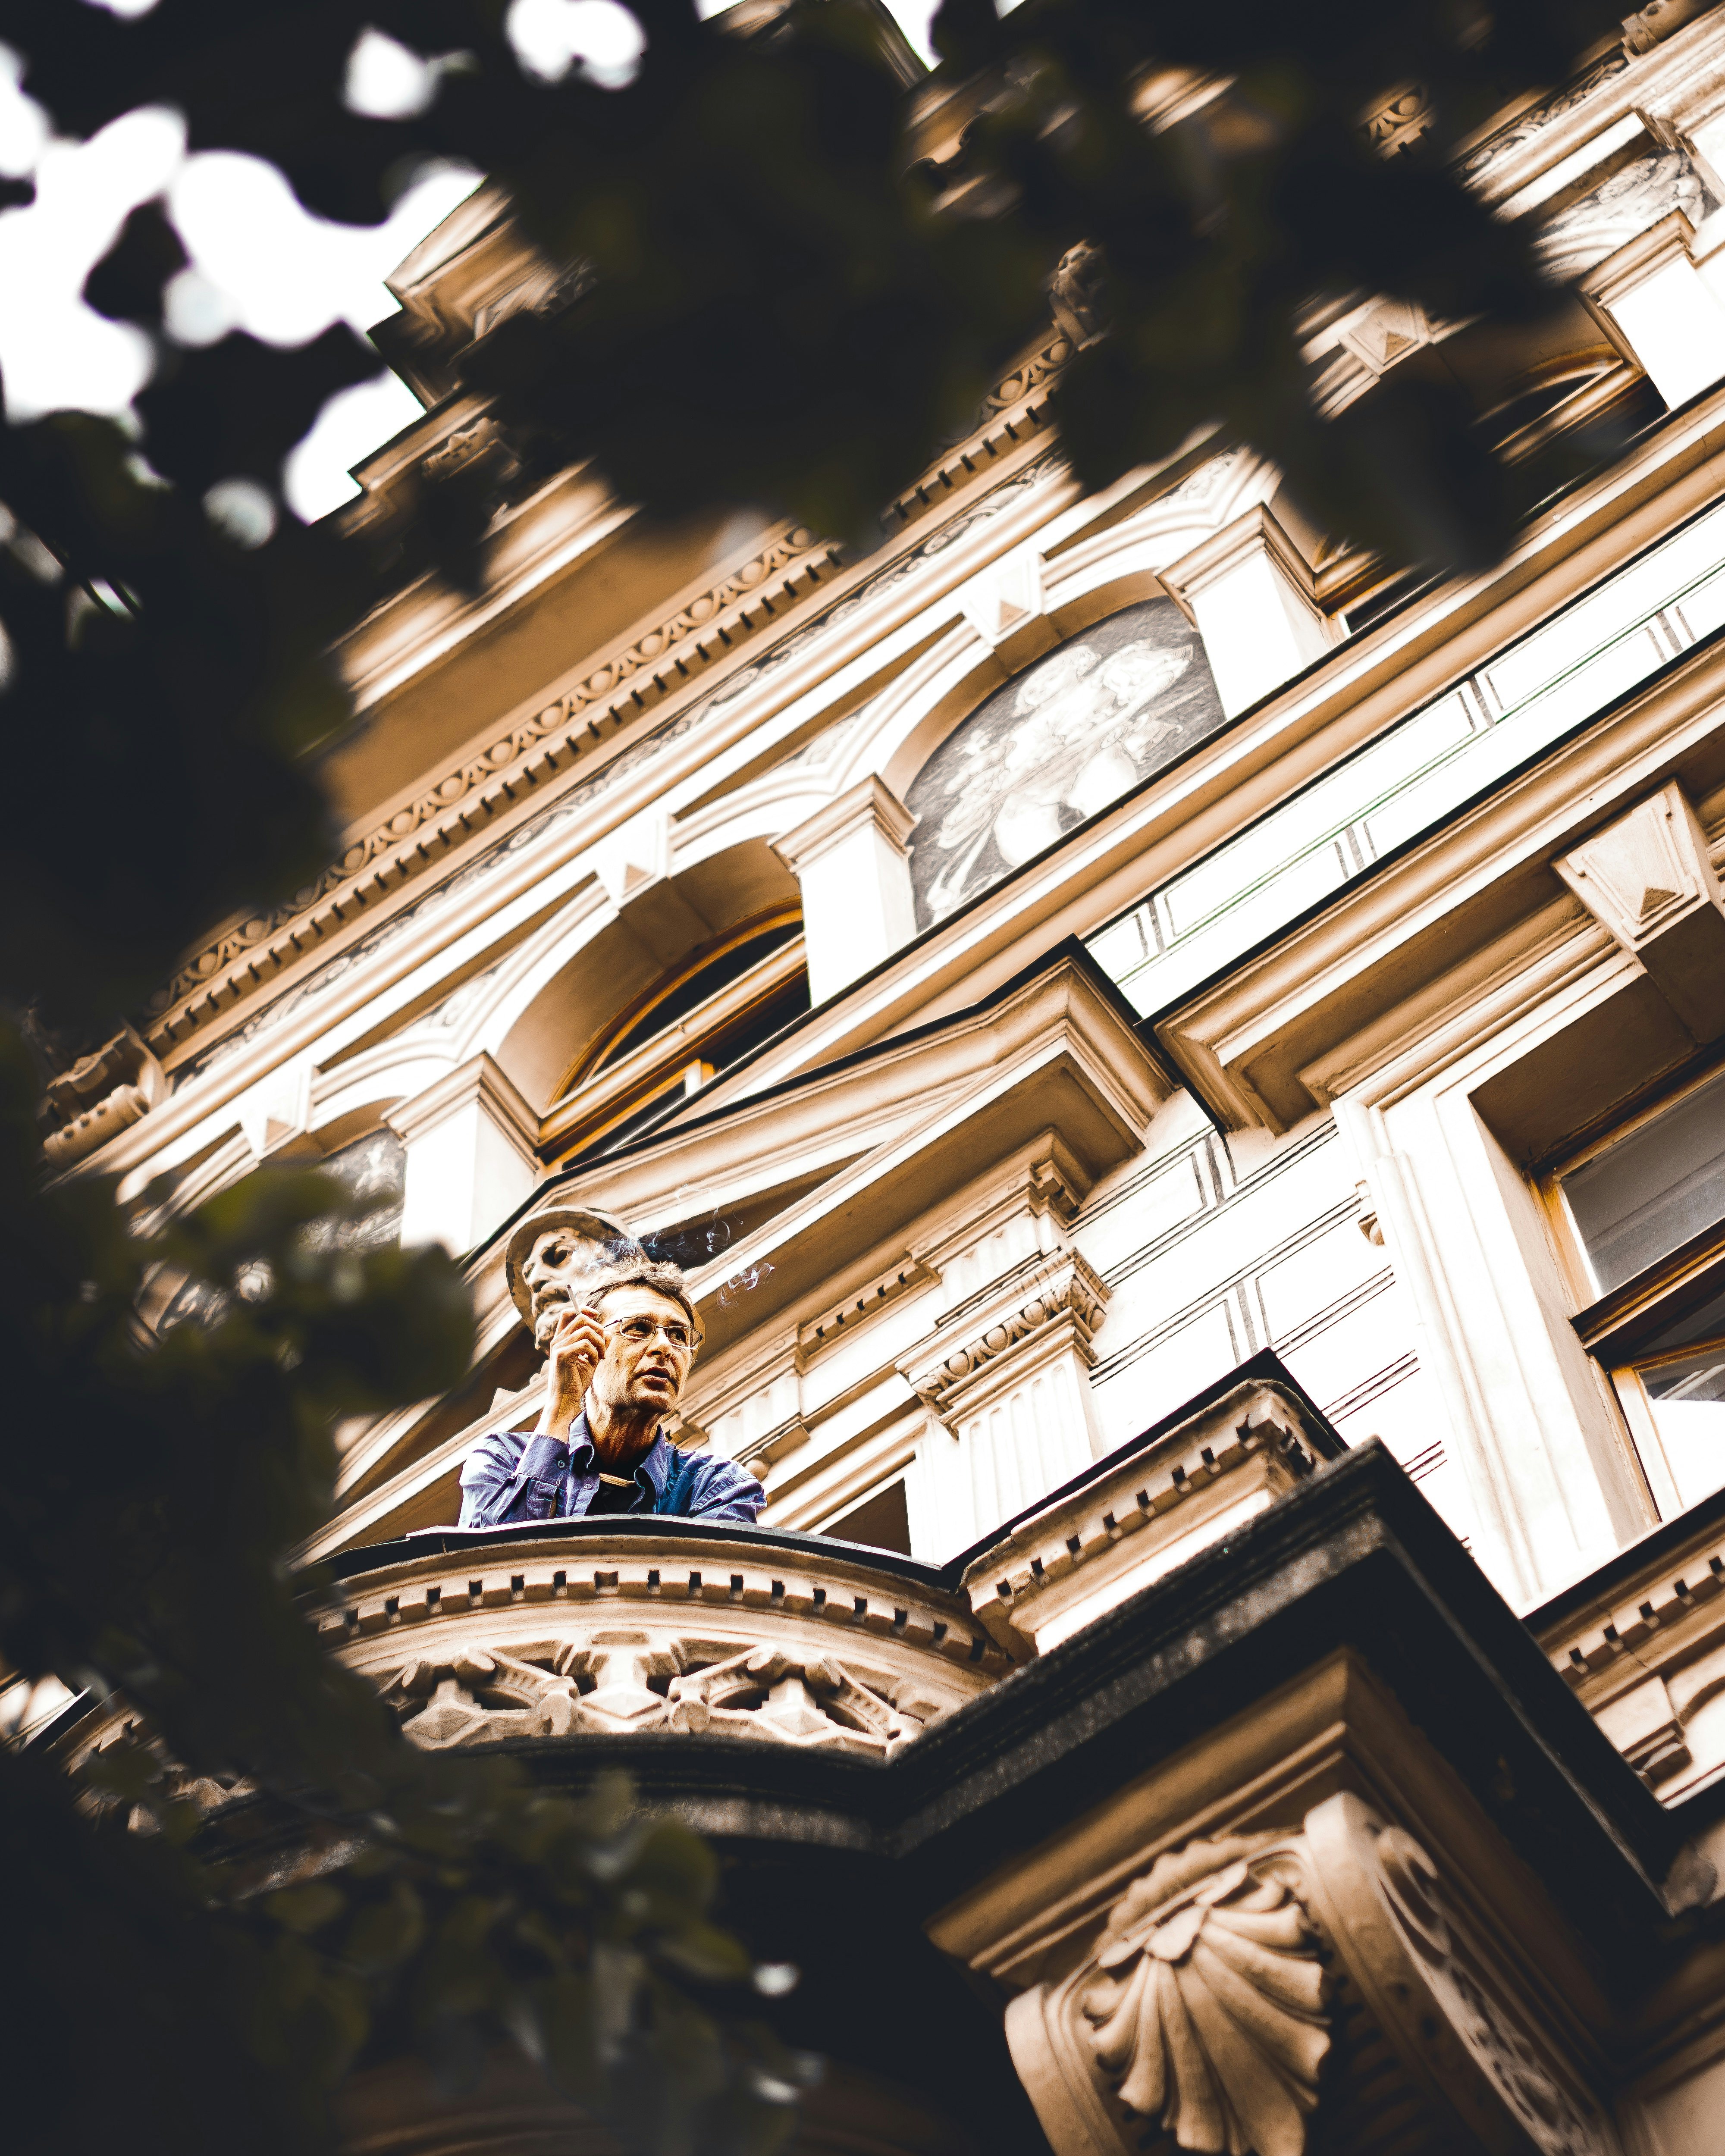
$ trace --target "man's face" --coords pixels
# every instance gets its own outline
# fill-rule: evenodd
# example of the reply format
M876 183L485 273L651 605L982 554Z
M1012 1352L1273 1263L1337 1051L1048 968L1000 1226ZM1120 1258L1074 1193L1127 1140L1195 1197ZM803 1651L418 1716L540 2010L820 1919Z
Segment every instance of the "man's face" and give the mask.
M536 1238L522 1267L522 1277L530 1292L535 1342L543 1351L567 1311L582 1300L578 1291L595 1269L595 1245L567 1227L547 1229Z
M644 1285L629 1285L613 1290L598 1307L597 1315L606 1332L607 1353L593 1377L590 1389L595 1399L614 1409L653 1409L663 1414L676 1405L695 1353L689 1318L680 1304Z

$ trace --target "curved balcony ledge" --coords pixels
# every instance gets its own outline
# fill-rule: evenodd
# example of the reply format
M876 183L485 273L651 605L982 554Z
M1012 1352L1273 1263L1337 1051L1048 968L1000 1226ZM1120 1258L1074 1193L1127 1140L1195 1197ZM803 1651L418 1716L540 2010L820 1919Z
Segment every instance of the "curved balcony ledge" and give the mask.
M944 1565L806 1534L654 1517L554 1521L478 1531L441 1528L338 1555L326 1563L315 1619L334 1652L377 1686L415 1743L439 1749L539 1738L702 1733L886 1760L945 1717L1275 1503L1342 1444L1271 1354L1262 1354ZM139 1726L121 1702L74 1706L44 1739L77 1759ZM220 1803L234 1794L198 1784L198 1800Z
M336 1559L337 1599L320 1614L324 1637L389 1699L413 1741L438 1748L539 1737L705 1732L886 1758L1026 1661L1271 1504L1340 1444L1271 1358L1246 1366L1137 1441L1096 1465L944 1568L819 1537L655 1517L552 1522L480 1532L440 1529Z
M667 1519L553 1522L478 1536L443 1531L382 1550L351 1553L339 1606L324 1610L320 1628L342 1659L367 1675L395 1707L414 1741L439 1749L523 1737L702 1731L883 1758L1006 1674L1014 1659L976 1622L963 1592L916 1562L814 1537Z

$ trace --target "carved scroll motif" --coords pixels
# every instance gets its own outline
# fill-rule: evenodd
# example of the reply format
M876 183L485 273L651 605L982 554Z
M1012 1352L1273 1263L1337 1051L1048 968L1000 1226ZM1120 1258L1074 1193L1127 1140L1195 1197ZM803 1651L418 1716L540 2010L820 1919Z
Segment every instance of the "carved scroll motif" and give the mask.
M1504 2146L1505 2113L1542 2156L1618 2156L1618 2139L1602 2109L1538 2028L1505 1976L1467 1937L1451 1906L1439 1868L1421 1845L1403 1829L1383 1823L1357 1798L1343 1793L1308 1815L1306 1861L1311 1868L1314 1902L1343 1958L1398 2051L1486 2147Z

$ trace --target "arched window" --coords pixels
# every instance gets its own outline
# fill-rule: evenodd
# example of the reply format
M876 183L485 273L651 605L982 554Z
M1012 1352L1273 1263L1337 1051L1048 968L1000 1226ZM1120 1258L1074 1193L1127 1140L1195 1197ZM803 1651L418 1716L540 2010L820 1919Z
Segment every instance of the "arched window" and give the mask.
M744 921L688 955L609 1019L574 1058L562 1075L543 1127L552 1163L562 1165L613 1150L671 1115L678 1103L809 1009L800 912L781 909Z

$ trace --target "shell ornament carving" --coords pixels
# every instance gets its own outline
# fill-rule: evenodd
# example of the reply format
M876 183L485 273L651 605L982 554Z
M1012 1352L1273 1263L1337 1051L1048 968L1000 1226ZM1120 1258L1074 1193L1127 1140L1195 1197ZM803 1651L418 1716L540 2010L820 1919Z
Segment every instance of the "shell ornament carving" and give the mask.
M1127 2110L1162 2125L1180 2148L1211 2156L1301 2156L1330 2038L1322 2013L1327 1986L1313 1928L1286 1885L1254 1871L1250 1855L1214 1867L1231 1845L1200 1844L1158 1864L1113 1910L1094 1964L1096 1974L1077 1993L1078 2020L1103 2078Z

